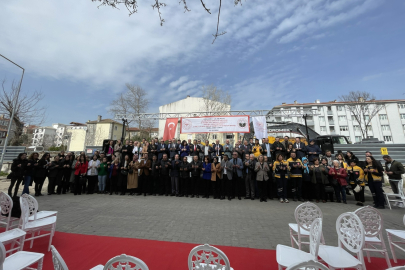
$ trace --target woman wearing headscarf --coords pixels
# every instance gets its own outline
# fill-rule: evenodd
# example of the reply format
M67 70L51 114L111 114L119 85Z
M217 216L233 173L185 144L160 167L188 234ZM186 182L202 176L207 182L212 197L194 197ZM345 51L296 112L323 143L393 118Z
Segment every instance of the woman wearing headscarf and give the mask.
M128 195L132 196L135 195L135 191L138 187L139 190L138 179L138 175L139 163L138 156L136 153L133 157L133 160L129 163L128 168L127 187L128 190L130 194Z

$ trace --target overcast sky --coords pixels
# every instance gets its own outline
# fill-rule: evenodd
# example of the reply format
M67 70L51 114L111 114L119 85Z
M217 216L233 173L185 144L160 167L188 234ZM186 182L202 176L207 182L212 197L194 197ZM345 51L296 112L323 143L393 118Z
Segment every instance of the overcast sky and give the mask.
M158 13L151 8L152 0L139 0L138 13L130 16L124 6L118 10L107 7L97 8L97 4L90 0L72 1L43 1L3 1L0 5L0 52L25 68L26 72L22 87L23 93L41 89L45 94L43 102L47 107L46 125L53 123L83 122L96 119L98 114L109 118L106 108L118 93L125 90L125 83L137 84L146 90L151 101L149 112L157 112L159 106L190 96L201 96L200 86L213 84L232 93L232 109L269 109L284 102L312 102L316 99L327 101L338 99L339 95L355 90L370 91L379 99L391 99L404 98L405 88L405 1L361 0L294 0L288 1L250 0L242 1L243 5L234 7L233 0L223 0L220 30L228 32L211 44L215 32L218 0L205 0L213 14L206 13L199 1L187 1L191 12L185 13L179 2L166 0L167 6L161 10L166 23L160 27ZM0 58L0 79L6 78L9 83L20 76L20 71Z

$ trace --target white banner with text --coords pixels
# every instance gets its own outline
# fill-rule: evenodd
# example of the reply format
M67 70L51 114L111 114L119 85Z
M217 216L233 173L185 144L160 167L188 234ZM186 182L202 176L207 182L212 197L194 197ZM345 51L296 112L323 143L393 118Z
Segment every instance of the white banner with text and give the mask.
M196 117L181 117L181 124L180 133L250 133L250 122L249 116L243 115L237 116L218 116Z

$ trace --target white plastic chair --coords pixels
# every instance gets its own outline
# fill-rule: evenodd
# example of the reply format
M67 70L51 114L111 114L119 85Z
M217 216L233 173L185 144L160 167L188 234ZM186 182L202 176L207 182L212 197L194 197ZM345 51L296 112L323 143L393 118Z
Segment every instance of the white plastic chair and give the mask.
M0 192L0 203L1 211L0 220L0 224L4 224L6 226L6 230L8 230L14 227L18 227L18 223L17 221L15 225L13 225L14 222L19 220L19 218L11 217L11 211L13 207L13 203L12 199L8 194L4 192Z
M321 237L322 238L322 218L316 218L311 224L309 240L310 242L309 247L310 245L310 253L305 252L301 250L291 247L283 245L277 245L276 252L276 257L278 265L278 269L281 270L284 268L288 268L294 265L311 260L316 262L318 258L318 253L320 242Z
M33 269L42 270L44 254L31 252L19 251L11 255L6 258L6 253L4 245L0 242L0 270L12 270ZM37 268L33 268L31 267L37 263Z
M148 266L140 259L135 257L122 254L122 255L114 257L115 258L110 259L104 267L103 269L106 270L116 270L120 269L131 270L149 270Z
M203 244L205 245L200 245L193 248L190 252L188 259L188 270L203 270L207 269L212 270L234 270L230 267L230 263L224 252L217 248L208 244Z
M387 262L388 269L391 265L386 246L383 237L382 233L383 227L383 221L382 216L379 211L374 208L370 206L366 206L356 210L354 213L359 217L363 225L365 234L365 242L363 252L366 251L368 262L371 262L370 257L370 251L379 252L384 255ZM380 247L376 247L377 244Z
M34 239L47 236L49 235L50 237L49 241L48 250L49 251L56 228L56 223L57 217L53 216L46 218L30 221L29 220L29 207L27 199L23 197L20 197L21 216L20 221L20 228L28 234L31 234L31 237L24 240L31 241L30 247L31 249L33 245ZM40 232L44 230L50 231L49 232L41 235ZM38 232L38 236L35 236L36 232Z
M289 223L290 236L291 240L291 245L294 249L294 241L301 251L302 244L309 244L309 240L303 242L303 238L309 238L310 231L310 227L313 221L317 218L323 218L322 212L318 206L310 202L306 202L299 205L295 210L295 219L297 223ZM322 234L322 244L326 243L325 242Z
M385 270L405 270L405 266L398 266L396 267L392 267Z
M399 244L405 244L405 231L403 230L398 230L386 229L387 235L388 240L390 248L394 262L397 263L396 254L395 256L395 251L394 247L396 247L402 251L404 251L405 253L405 249L398 245ZM392 238L394 236L400 239L400 241L393 241ZM403 220L404 226L405 224L405 216L404 214Z
M32 196L28 194L23 194L22 197L26 198L29 206L29 211L30 215L29 217L29 221L38 220L36 219L41 219L53 216L57 216L57 211L38 211L39 206L37 200Z
M6 252L6 254L11 253L15 251L22 251L23 249L26 233L26 232L20 229L16 228L16 229L9 230L2 233L0 233L0 242L5 246L9 244L11 244L10 250L9 248Z
M398 179L398 189L399 193L398 194L392 193L384 193L385 195L386 201L390 209L391 210L392 210L390 202L402 202L405 206L405 195L403 189L403 180L402 177L399 181ZM393 196L396 198L390 200L389 197L389 196Z
M68 270L68 268L65 262L59 253L53 245L51 245L52 259L52 261L54 266L54 270Z
M313 260L309 260L304 262L298 263L287 268L286 270L319 270L317 269L324 270L328 270L330 269L321 263Z
M364 246L365 238L364 228L361 221L357 215L351 212L340 214L336 222L336 229L338 236L338 247L323 245L319 245L319 256L324 262L328 264L329 269L338 269L353 268L366 270L362 250ZM343 246L350 251L357 254L357 259L343 248Z

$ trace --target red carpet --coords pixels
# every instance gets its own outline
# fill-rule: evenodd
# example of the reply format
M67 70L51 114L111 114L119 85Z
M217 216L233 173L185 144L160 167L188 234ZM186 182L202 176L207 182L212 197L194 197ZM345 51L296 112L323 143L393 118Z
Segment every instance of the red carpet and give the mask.
M125 238L76 234L56 232L52 243L56 248L64 259L70 270L87 270L99 264L103 265L112 257L123 254L131 255L142 259L148 266L152 270L175 270L188 269L187 261L189 252L196 244ZM225 252L230 261L232 267L236 270L254 270L277 269L276 256L275 250L268 250L223 246L216 246ZM45 253L44 270L53 270L52 257L51 252L47 253L47 247L49 240L48 236L35 240L33 248L29 250L29 243L26 243L24 250ZM372 263L367 263L367 270L382 270L387 268L385 260L381 258L372 258ZM405 265L405 260L401 260L397 265Z

